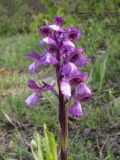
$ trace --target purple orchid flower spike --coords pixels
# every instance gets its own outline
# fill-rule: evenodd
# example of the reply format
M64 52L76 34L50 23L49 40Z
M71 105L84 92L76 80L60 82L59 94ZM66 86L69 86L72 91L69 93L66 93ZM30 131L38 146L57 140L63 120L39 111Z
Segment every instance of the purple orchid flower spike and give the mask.
M77 48L74 43L78 41L81 37L81 33L76 28L72 26L67 29L65 29L62 27L64 23L64 19L63 18L59 16L55 16L53 20L53 24L48 24L44 26L39 29L39 34L43 38L39 41L38 45L42 48L43 52L42 54L36 53L38 52L33 51L28 54L28 57L34 61L29 67L29 71L33 73L34 72L35 72L39 65L53 65L56 71L56 76L58 88L58 92L54 89L56 84L55 83L51 84L50 85L43 81L42 82L42 86L37 85L36 81L30 80L28 82L28 87L32 90L33 94L26 99L25 103L27 106L39 104L40 100L40 96L43 92L50 91L53 95L57 97L59 101L59 116L60 138L61 149L60 156L60 160L67 160L67 155L68 155L67 151L68 127L68 118L69 116L75 119L80 119L83 115L82 109L81 106L81 102L84 102L90 99L92 95L91 90L87 87L86 83L88 79L89 75L87 72L81 72L80 69L85 66L89 63L89 61L87 57L83 48ZM68 107L68 109L67 110L65 106L71 99L74 99L74 102L72 106Z

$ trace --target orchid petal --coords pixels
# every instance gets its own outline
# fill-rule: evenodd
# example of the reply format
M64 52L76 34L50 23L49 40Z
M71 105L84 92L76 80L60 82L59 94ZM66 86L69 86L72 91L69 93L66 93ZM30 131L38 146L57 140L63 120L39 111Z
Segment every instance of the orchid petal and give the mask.
M78 48L80 49L77 49L73 56L72 55L71 62L72 62L78 67L82 67L88 64L89 62L88 58L87 57L84 53L84 49L82 48Z
M63 42L63 45L69 45L67 46L75 47L75 45L69 40L67 40Z
M52 89L55 87L56 83L57 82L54 82L50 85L44 81L42 79L42 82L44 86L45 87L46 87L51 90Z
M74 63L77 67L82 67L88 64L89 62L88 58L83 54L81 54L78 59L75 60Z
M80 83L80 85L76 87L75 91L76 93L76 99L77 99L81 101L85 101L90 99L92 95L91 91L84 83Z
M73 75L70 79L70 84L74 86L75 86L81 83L81 82L85 82L88 78L88 73L86 72L82 73L80 72L77 74Z
M74 103L67 111L68 115L73 118L77 119L81 118L83 114L81 106L79 102L78 101L74 102Z
M44 48L44 43L42 39L41 41L39 41L38 45L42 48Z
M75 51L75 47L66 45L62 45L60 53L61 54L61 58L67 60L65 61L69 61L71 58L72 53Z
M37 104L38 104L39 100L39 98L38 94L35 93L33 94L26 99L25 101L25 105L28 106L33 105L33 106Z
M40 63L45 65L48 64L54 64L54 65L58 63L57 59L53 56L52 57L52 53L51 55L49 52L45 54L40 58Z
M62 81L60 84L60 89L63 95L67 96L68 98L71 97L71 88L69 82L65 81Z
M28 53L28 57L34 60L39 60L40 58L40 56L37 52L33 51Z
M39 29L39 34L43 36L44 37L49 36L51 32L47 24L46 26L44 26Z
M81 75L81 81L84 82L88 80L89 76L88 72L85 72L81 73L80 77Z
M38 92L40 87L39 87L35 81L31 80L29 80L28 83L28 87L34 91L34 92Z
M28 69L30 71L28 72L34 73L37 67L39 66L40 62L38 61L33 62L31 65L30 64Z
M64 64L62 68L63 74L66 79L68 79L75 74L79 73L78 72L77 68L73 63L69 62L69 63Z
M78 41L80 38L81 34L75 27L71 27L67 29L68 38L72 41Z
M54 41L52 38L48 37L45 38L44 38L41 40L45 43L52 45L56 45L55 39Z
M64 32L64 31L60 26L56 25L49 25L49 28L55 31L60 32Z
M43 86L41 87L39 87L39 91L37 92L40 94L46 91L50 91L48 90L53 91L56 84L57 83L54 83L50 85L43 81L42 80Z
M63 18L59 16L55 16L53 20L53 23L59 26L62 26L64 22Z

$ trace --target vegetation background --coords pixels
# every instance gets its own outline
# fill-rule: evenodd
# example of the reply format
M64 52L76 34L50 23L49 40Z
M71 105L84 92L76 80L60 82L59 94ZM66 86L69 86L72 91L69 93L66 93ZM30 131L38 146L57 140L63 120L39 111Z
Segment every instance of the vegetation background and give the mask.
M120 160L120 0L114 0L56 0L0 0L0 160L32 160L33 158L29 148L29 144L36 130L41 134L43 134L43 123L46 123L48 129L56 135L56 140L59 142L57 123L57 102L52 95L48 93L42 96L42 100L39 106L27 108L24 105L24 99L30 94L27 85L28 78L32 78L38 80L42 78L48 81L54 80L53 69L50 67L40 67L35 75L28 74L28 66L31 62L27 58L27 53L32 50L37 50L42 55L41 51L38 46L38 42L40 38L37 31L39 27L51 22L52 18L56 15L64 16L65 22L65 27L72 26L76 26L81 31L82 35L81 39L77 44L77 46L86 48L86 53L91 61L90 65L85 68L85 70L90 72L89 85L93 93L93 98L91 102L87 104L83 104L84 116L80 121L69 119L69 153L74 160Z

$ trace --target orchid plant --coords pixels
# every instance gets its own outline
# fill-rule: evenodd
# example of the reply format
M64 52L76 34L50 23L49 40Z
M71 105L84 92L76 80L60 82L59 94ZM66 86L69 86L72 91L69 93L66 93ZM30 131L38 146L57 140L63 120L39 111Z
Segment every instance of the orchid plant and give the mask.
M90 99L92 95L91 90L87 87L86 82L89 76L87 72L81 72L77 67L81 68L85 66L89 63L89 61L87 57L83 48L77 48L74 43L80 39L81 35L81 34L75 27L71 27L67 29L62 28L62 26L64 22L63 18L59 16L55 16L53 20L53 24L49 24L40 28L39 31L40 36L42 36L42 40L40 40L39 45L42 49L44 53L42 54L44 55L39 55L37 52L33 51L28 54L28 57L34 61L29 67L29 71L33 73L39 65L48 65L52 64L54 67L56 71L56 80L58 87L58 94L55 88L56 83L48 84L44 81L42 81L42 87L37 85L36 81L30 80L28 82L28 86L33 92L33 94L26 99L25 102L26 106L34 105L38 104L40 100L39 95L46 91L50 91L58 98L59 104L59 121L60 141L61 147L60 156L60 160L67 160L68 152L67 153L68 131L68 117L70 116L76 119L80 119L81 118L83 114L81 106L81 102L83 102ZM66 109L66 104L72 99L74 99L74 103Z

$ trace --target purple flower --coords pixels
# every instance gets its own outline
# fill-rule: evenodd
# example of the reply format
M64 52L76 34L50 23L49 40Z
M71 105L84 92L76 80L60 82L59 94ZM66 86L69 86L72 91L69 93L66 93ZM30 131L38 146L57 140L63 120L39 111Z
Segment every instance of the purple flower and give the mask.
M69 39L74 42L79 40L81 35L81 34L75 27L71 27L66 30L67 32L68 39Z
M79 70L78 72L77 68L73 63L69 62L65 64L64 64L62 68L62 72L65 79L71 79L69 78L75 75L78 74Z
M40 88L35 81L31 80L29 80L28 83L28 87L33 91L37 93L39 92Z
M73 86L77 86L78 85L82 82L86 82L88 78L88 76L89 76L87 72L81 73L80 71L78 75L77 74L73 76L70 80L70 84Z
M40 58L40 56L37 52L33 51L28 53L28 57L34 60L37 60L37 62Z
M44 26L39 29L39 34L43 37L49 36L51 33L51 31L48 25Z
M49 85L43 81L42 80L43 86L41 87L39 87L36 83L35 81L31 80L28 81L28 86L34 93L25 100L25 105L30 106L30 105L34 105L38 104L39 100L39 95L44 92L46 91L50 91L49 90L53 93L55 93L54 89L55 85L55 83L54 83L51 85Z
M80 83L79 86L78 85L75 89L75 98L80 101L85 101L90 99L92 95L91 91L84 83Z
M80 49L76 49L76 50L73 54L73 56L72 56L70 61L73 63L78 67L83 67L89 63L89 61L87 57L86 57L84 53L84 49L82 48L78 48Z
M59 16L55 16L53 20L53 23L59 26L62 26L64 22L63 18Z
M39 30L39 34L43 37L49 36L51 33L51 29L50 31L49 25L48 25L41 27Z
M63 45L74 47L75 47L74 43L73 43L69 40L65 40L63 43Z
M40 63L44 65L49 64L53 64L54 65L58 63L57 59L50 53L49 52L47 53L42 56L41 55L40 62Z
M25 101L25 105L28 106L33 106L38 104L39 100L38 94L34 93L32 95L28 97Z
M63 80L60 84L60 89L63 95L69 98L71 97L71 88L69 82L64 80L64 82Z
M43 42L48 44L51 45L56 45L56 44L55 40L50 37L46 37L42 39Z
M39 65L40 64L39 61L36 61L34 62L30 65L29 66L28 70L30 71L28 72L34 73L36 69Z
M49 25L49 28L53 30L53 31L60 32L64 32L64 31L60 26L56 25Z
M67 110L68 115L73 118L77 119L81 118L83 114L81 106L79 102L77 101L75 101L73 105Z
M75 50L75 47L66 45L62 45L61 50L60 49L61 60L66 61L70 62L68 61L70 61L70 58L72 54Z
M30 64L28 69L31 73L35 72L36 68L39 66L40 62L39 61L41 57L37 52L33 51L31 52L29 52L28 55L29 58L35 60L35 63L34 61L31 65Z
M56 58L57 57L55 57L50 53L48 52L41 56L38 55L37 52L31 52L28 54L28 58L29 57L34 60L36 61L34 62L30 65L29 64L29 69L28 70L32 73L34 73L37 67L41 64L45 65L50 64L56 65L58 62Z

